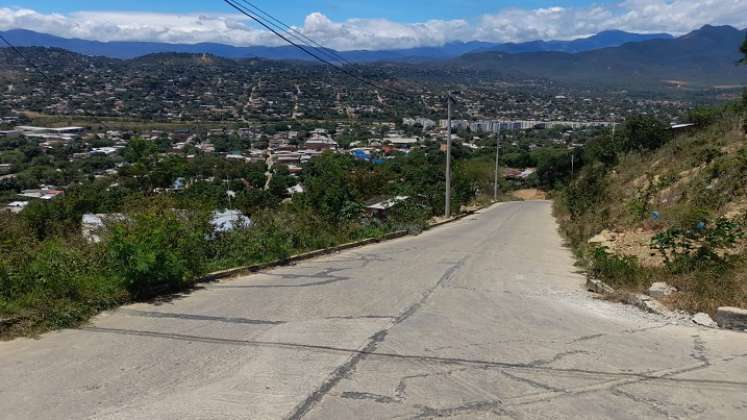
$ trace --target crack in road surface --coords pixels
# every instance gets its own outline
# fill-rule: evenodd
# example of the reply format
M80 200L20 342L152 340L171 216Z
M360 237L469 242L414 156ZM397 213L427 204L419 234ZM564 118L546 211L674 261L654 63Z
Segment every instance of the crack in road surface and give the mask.
M671 383L720 385L726 387L733 387L747 392L747 381L736 381L707 379L673 378L665 376L658 376L651 372L644 372L640 373L615 371L605 371L575 368L556 368L548 366L538 366L525 363L517 363L461 358L366 351L365 349L342 348L331 346L284 342L230 339L180 334L98 327L92 326L80 328L86 332L157 338L191 342L199 342L240 346L298 349L357 354L372 358L394 359L423 362L445 365L469 366L481 369L514 369L519 371L536 372L553 372L583 376L604 377L615 377L653 381L659 381ZM678 374L705 367L703 363L676 373ZM734 355L721 360L725 361L734 360Z
M680 325L614 303L595 300L582 287L585 277L576 274L571 253L563 247L547 201L499 204L468 223L459 222L421 234L208 285L182 299L134 305L95 319L91 326L44 335L39 339L0 343L0 416L19 420L43 418L96 418L101 420L167 418L190 420L213 418L295 418L314 419L446 417L471 418L641 418L652 417L743 418L747 405L747 335Z
M451 265L432 287L423 292L420 299L411 305L400 314L390 325L374 334L365 346L362 351L354 353L352 357L346 362L338 367L321 385L321 386L302 402L287 418L290 420L297 420L303 418L314 406L318 402L330 391L349 373L353 371L358 363L369 354L375 351L379 343L383 342L389 330L404 322L419 310L427 301L430 297L442 284L450 279L464 264L468 257L464 257L463 259Z

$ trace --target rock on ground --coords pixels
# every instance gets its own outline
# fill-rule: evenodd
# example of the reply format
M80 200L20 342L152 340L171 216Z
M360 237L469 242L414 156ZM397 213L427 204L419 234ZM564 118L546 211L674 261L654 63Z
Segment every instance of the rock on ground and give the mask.
M747 309L732 307L721 307L717 309L716 317L716 321L720 327L725 328L739 330L747 330Z
M702 312L694 315L692 318L693 323L697 324L702 326L715 328L719 325L707 314Z
M663 298L669 296L677 291L674 287L673 287L664 282L654 282L648 290L647 294L654 298Z

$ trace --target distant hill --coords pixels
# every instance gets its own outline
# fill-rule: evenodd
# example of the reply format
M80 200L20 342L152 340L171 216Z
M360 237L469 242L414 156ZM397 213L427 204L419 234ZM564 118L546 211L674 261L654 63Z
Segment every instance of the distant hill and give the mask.
M78 39L69 39L22 29L15 29L1 33L12 43L18 46L34 46L60 48L86 55L125 59L134 58L150 54L167 52L200 54L205 53L227 58L237 59L254 57L278 60L311 60L309 56L292 46L270 47L261 46L239 47L217 43L175 44L152 42L103 42ZM654 39L672 39L670 34L637 34L620 31L606 31L591 37L569 41L541 41L501 44L477 41L448 43L442 46L391 50L366 50L337 52L347 60L355 62L441 60L456 58L464 54L481 51L499 51L512 53L550 51L579 52L602 48L618 46L630 42L639 42Z
M569 41L536 41L521 43L506 43L491 47L483 51L496 51L508 53L551 52L560 52L575 53L589 51L603 48L616 47L628 43L633 43L661 39L674 39L672 35L664 33L648 34L639 34L616 30L605 31L593 36Z
M512 53L491 50L485 51L485 43L449 44L453 51L469 51L476 47L478 52L469 52L456 58L444 59L445 53L437 48L424 48L398 51L398 59L386 59L395 52L349 52L349 59L367 64L355 69L376 78L385 73L392 77L415 82L460 83L547 81L577 86L610 87L632 90L649 90L656 88L697 89L720 87L735 87L747 85L747 67L735 65L740 58L739 47L744 40L746 31L727 26L705 26L682 37L626 43L617 47L610 47L574 53L553 51ZM221 46L223 54L197 52L203 44L183 47L195 51L161 52L149 52L154 44L142 43L127 43L141 46L141 55L120 63L123 68L155 65L160 68L182 69L191 67L228 69L242 67L258 58L268 66L297 64L303 67L314 67L310 61L297 61L300 57L292 47L255 47L254 51L266 51L245 57L230 57L241 53L237 47ZM43 49L34 53L49 70L54 73L55 60L76 63L97 63L115 66L122 59L103 57L100 50L89 50L87 54L76 54L68 59L69 52L62 49ZM11 55L4 60L18 64L20 59ZM84 42L91 48L109 44ZM30 33L41 38L34 42L42 42L48 35ZM430 61L411 58L428 56ZM578 44L566 48L582 48ZM577 42L597 42L586 39ZM270 55L275 59L261 58ZM373 63L383 61L380 66Z
M552 52L534 52L515 54L493 51L469 53L449 62L449 66L463 70L479 71L488 74L492 71L513 72L529 77L542 78L564 82L625 85L629 86L663 84L679 86L695 85L747 85L747 69L735 65L739 58L739 46L744 40L746 31L727 26L707 26L683 36L671 39L657 39L634 43L627 43L618 47L597 49L578 53Z

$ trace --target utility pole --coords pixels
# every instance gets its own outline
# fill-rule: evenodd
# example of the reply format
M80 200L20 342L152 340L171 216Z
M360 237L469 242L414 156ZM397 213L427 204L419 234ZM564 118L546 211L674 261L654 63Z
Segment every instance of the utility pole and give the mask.
M496 138L496 150L495 169L494 192L494 201L498 201L499 181L499 170L500 148L500 138L501 132L500 121L498 127Z
M451 157L452 135L452 94L449 90L447 102L448 102L447 109L447 139L446 162L446 182L445 205L445 217L449 218L451 213L450 209L451 187Z
M570 147L571 159L571 176L573 179L574 174L575 156L575 147L573 146Z
M575 149L572 149L571 152L571 175L573 178L574 174L574 169L575 153Z

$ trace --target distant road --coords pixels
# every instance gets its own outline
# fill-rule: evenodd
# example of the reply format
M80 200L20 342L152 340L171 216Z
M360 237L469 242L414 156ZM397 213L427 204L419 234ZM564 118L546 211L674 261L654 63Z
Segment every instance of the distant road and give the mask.
M673 325L629 307L593 299L582 287L583 276L576 273L570 253L563 247L547 201L501 204L458 222L421 234L206 286L186 297L156 305L136 304L99 317L90 327L0 344L0 419L268 419L511 418L628 419L659 418L744 419L747 412L747 334Z

